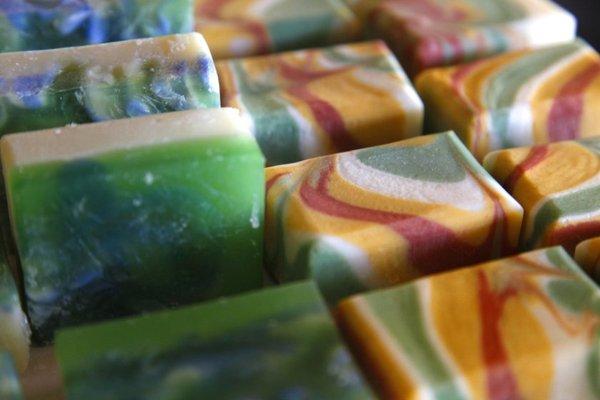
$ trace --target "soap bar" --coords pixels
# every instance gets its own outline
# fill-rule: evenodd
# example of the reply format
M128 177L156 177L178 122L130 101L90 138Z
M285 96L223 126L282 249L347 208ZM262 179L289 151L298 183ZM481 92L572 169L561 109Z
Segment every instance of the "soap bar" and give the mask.
M0 249L0 354L4 352L10 353L20 372L24 371L27 366L29 358L29 337L30 333L27 318L22 309L18 290L5 255L4 249ZM0 395L0 399L5 399Z
M428 70L417 77L416 86L428 110L427 129L454 129L480 161L489 152L494 150L566 140L600 134L600 122L596 116L596 111L600 105L600 55L588 45L581 41L534 50L514 52L461 66Z
M196 29L206 37L214 57L218 59L247 56L305 48L352 41L360 35L361 27L357 19L341 0L195 0Z
M406 75L384 43L376 41L317 49L291 52L269 56L256 57L216 63L224 105L240 109L251 124L254 133L270 165L294 162L313 157L388 143L422 134L423 105Z
M193 11L192 0L63 0L59 1L35 0L2 0L0 6L0 52L47 49L91 44L165 35L191 32L193 27Z
M162 399L303 399L320 400L343 399L350 400L373 399L340 339L333 323L313 283L302 283L259 291L245 295L187 308L89 327L67 329L57 335L57 352L69 399L107 400L135 399L155 400Z
M453 133L417 137L392 144L308 160L299 163L267 168L266 252L266 265L276 281L283 282L311 277L316 280L328 301L334 303L345 296L367 290L399 284L426 275L482 261L513 252L517 244L522 218L522 209L481 167Z
M0 399L5 400L22 400L22 396L21 389L13 361L10 355L7 353L0 351Z
M480 58L506 51L569 42L575 38L576 18L550 0L420 0L348 0L353 10L366 21L371 34L385 39L412 75L427 68L460 63L468 60Z
M200 34L192 33L73 48L0 54L0 134L58 127L74 123L93 122L189 109L220 106L219 86L215 67L206 43Z
M14 232L21 260L29 316L37 341L48 342L56 328L178 305L255 288L261 284L264 177L264 158L251 134L235 109L206 109L172 113L5 136L0 143L1 154Z
M406 285L354 297L341 303L338 310L339 324L354 353L382 398L389 399L566 399L591 400L600 398L598 359L600 352L600 291L578 268L562 248L555 247L427 278Z
M598 282L600 282L600 237L595 237L597 238L590 239L581 243L576 247L575 258L588 274Z
M562 244L572 253L577 244L587 239L600 235L600 137L576 141L569 141L527 148L510 149L492 153L484 161L485 167L514 197L523 206L525 213L521 243L524 250Z

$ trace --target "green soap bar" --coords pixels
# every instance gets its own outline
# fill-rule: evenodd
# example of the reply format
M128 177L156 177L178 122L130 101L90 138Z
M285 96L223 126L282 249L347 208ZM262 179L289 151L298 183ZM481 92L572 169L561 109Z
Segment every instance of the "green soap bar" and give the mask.
M314 284L303 282L169 312L163 312L134 319L115 321L95 326L60 331L55 344L69 399L187 400L192 399L268 399L355 400L372 398L341 341Z
M215 66L206 42L199 33L191 33L87 46L38 51L7 53L0 54L0 134L59 127L69 124L93 122L199 108L220 107L219 85Z
M17 366L20 371L25 370L29 357L29 337L30 333L27 318L22 309L18 291L16 285L5 256L4 248L0 248L0 353L4 351L10 353L14 359ZM0 395L0 400L6 399ZM0 247L4 246L4 243L0 243ZM4 238L0 238L1 241L4 242ZM4 393L0 388L0 394ZM2 376L0 373L0 380Z
M261 275L264 202L264 159L246 124L235 109L205 109L159 115L5 136L0 143L12 225L21 259L28 310L36 340L49 341L55 328L159 309L256 288L261 285Z
M18 400L22 399L21 389L13 361L11 357L8 353L0 352L0 400Z
M45 49L91 44L188 32L192 30L193 19L192 0L25 0L1 0L0 5L0 52Z

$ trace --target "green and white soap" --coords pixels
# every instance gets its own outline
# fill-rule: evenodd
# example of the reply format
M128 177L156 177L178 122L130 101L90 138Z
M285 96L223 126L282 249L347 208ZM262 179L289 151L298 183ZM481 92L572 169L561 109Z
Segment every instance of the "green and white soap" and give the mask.
M14 363L10 354L0 351L0 400L20 400L23 398Z
M29 341L30 331L26 316L23 311L20 300L18 289L6 258L4 243L0 243L0 353L6 352L12 356L19 371L24 371L27 366L29 358ZM0 234L0 241L4 242L4 240ZM0 400L6 399L0 395ZM0 381L3 375L0 374Z
M262 234L264 207L264 159L250 131L235 109L222 108L187 111L4 136L0 144L1 154L13 229L21 261L28 311L36 341L48 342L56 328L170 307L256 288L261 284Z
M335 399L353 400L373 399L341 340L314 284L303 282L186 308L87 327L69 329L59 332L56 343L57 354L69 399L154 400L226 399L330 400Z

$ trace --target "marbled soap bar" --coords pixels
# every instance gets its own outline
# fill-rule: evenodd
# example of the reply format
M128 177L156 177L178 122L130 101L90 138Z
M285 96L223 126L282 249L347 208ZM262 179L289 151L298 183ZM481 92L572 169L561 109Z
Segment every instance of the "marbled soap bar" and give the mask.
M301 283L257 292L202 305L89 327L67 330L59 333L57 339L57 351L69 399L93 400L108 399L180 400L199 399L303 399L320 400L343 399L348 400L373 399L342 343L313 283Z
M347 0L358 15L367 22L369 31L373 34L385 39L411 74L433 67L460 63L470 59L480 58L506 51L567 42L575 38L576 18L549 0Z
M178 305L259 287L261 282L264 181L264 158L247 127L234 109L209 109L172 113L5 136L0 143L4 175L7 186L13 226L21 261L29 316L38 340L48 341L56 328Z
M23 371L27 366L29 358L29 339L30 333L27 318L22 309L18 290L6 258L3 247L0 251L0 353L7 352L12 355L19 370ZM0 395L0 399L5 399Z
M590 239L581 243L576 247L575 258L588 274L598 282L600 282L600 237L595 237L597 238Z
M482 261L512 252L517 245L522 217L522 208L487 174L453 133L419 137L383 146L364 149L267 169L266 255L268 268L276 281L283 282L311 277L316 280L327 299L332 303L345 296L366 290L394 285L426 275Z
M21 388L19 383L17 374L11 356L7 353L0 351L0 400L21 400L22 398Z
M298 51L268 56L249 58L217 63L217 67L224 105L239 108L250 122L255 135L270 165L294 162L313 157L388 143L422 134L423 105L412 85L395 59L383 42L367 42L319 49Z
M577 244L587 239L600 235L600 137L584 140L563 142L528 148L519 148L495 152L486 157L484 164L486 168L513 196L523 207L525 211L521 240L523 249L530 249L555 245L563 245L572 253Z
M63 126L67 124L92 122L188 109L220 106L219 86L215 67L206 43L199 33L184 34L73 48L0 54L0 134Z
M192 0L11 0L1 0L0 5L0 52L47 49L100 43L180 33L192 32L193 25L193 9Z
M561 400L566 399L591 400L600 398L600 291L578 268L562 248L556 247L426 278L410 284L355 297L341 303L338 309L339 324L351 347L383 399L486 399Z
M506 148L539 144L600 134L600 122L596 116L596 111L600 106L600 55L582 40L570 43L534 50L514 52L462 66L434 69L425 72L417 77L416 86L428 111L426 118L427 130L454 129L479 160L491 151Z
M216 59L239 57L306 48L350 41L357 38L361 29L359 22L341 0L195 0L196 30L204 35Z

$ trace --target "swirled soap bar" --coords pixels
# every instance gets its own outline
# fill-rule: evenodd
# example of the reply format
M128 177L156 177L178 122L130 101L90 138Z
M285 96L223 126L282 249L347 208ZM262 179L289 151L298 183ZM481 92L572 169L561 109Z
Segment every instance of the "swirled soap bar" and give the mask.
M29 335L30 333L26 316L23 311L20 300L19 293L5 256L4 251L0 248L0 353L7 352L11 354L15 361L16 365L20 371L24 371L28 363L29 355ZM0 381L3 376L0 372ZM0 399L5 399L1 395Z
M215 59L249 56L325 45L350 41L357 38L360 32L360 25L357 19L341 0L195 0L196 30L202 33L208 42Z
M581 243L576 247L575 256L576 261L581 265L588 274L598 282L600 282L600 237L595 237L597 238L590 239Z
M556 247L422 279L410 284L354 297L341 303L338 310L339 324L352 349L381 396L386 399L525 399L529 400L548 399L597 400L600 396L598 357L600 353L600 289L584 275L563 249Z
M577 141L569 141L528 148L519 148L495 152L486 157L484 164L487 169L513 196L523 207L525 211L521 240L523 249L530 249L555 245L563 245L572 253L577 244L587 239L600 235L600 137Z
M20 385L13 361L10 354L0 351L0 399L5 400L21 400L23 399Z
M259 399L363 400L373 399L340 339L318 292L312 283L301 283L266 290L187 308L89 327L67 330L58 334L57 351L69 399L110 400L138 399L152 400L173 399Z
M413 87L398 63L383 42L367 42L312 50L297 51L269 56L249 58L217 63L224 105L239 108L251 123L255 135L270 165L294 162L313 157L344 151L384 144L422 134L423 106Z
M1 154L14 231L21 261L28 312L37 341L49 341L56 328L164 308L243 291L260 286L261 281L264 180L264 159L252 135L235 109L205 109L165 114L5 136L0 143Z
M193 11L192 0L1 0L0 5L0 52L47 49L92 44L181 33L191 32L193 27Z
M576 25L575 17L551 1L543 0L346 0L354 11L366 22L371 33L385 39L411 74L433 67L460 63L472 59L480 58L509 50L515 50L572 41L575 37Z
M512 252L517 245L523 209L487 174L453 133L419 137L383 146L364 149L267 169L266 255L268 268L276 281L282 282L310 277L316 280L327 299L332 303L345 296L370 289L385 287L404 282L426 275L482 261Z
M193 33L88 46L29 52L5 53L0 55L0 134L58 127L69 124L91 122L190 109L220 106L219 86L215 67L206 43L200 34Z
M489 151L579 138L600 134L600 121L595 114L600 105L600 55L588 45L580 40L571 43L534 50L515 52L460 66L428 70L417 77L416 86L428 112L427 123L429 130L454 129L480 161Z

